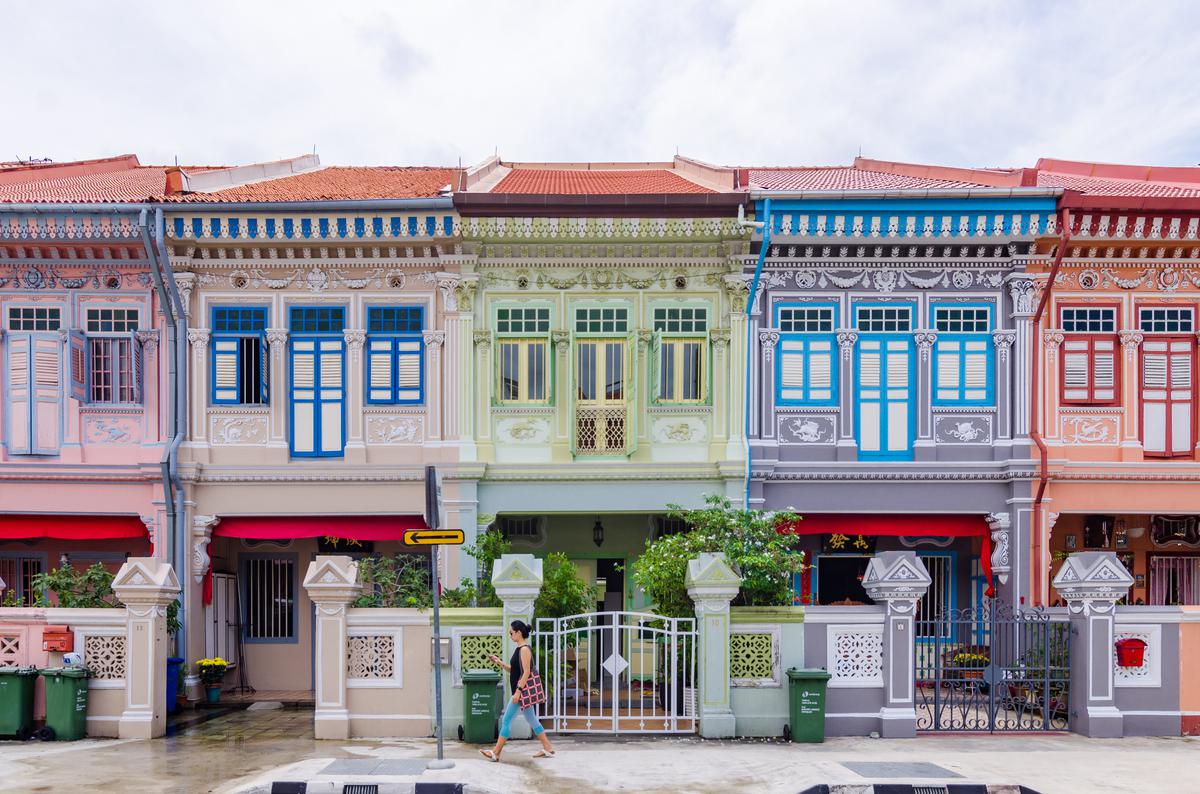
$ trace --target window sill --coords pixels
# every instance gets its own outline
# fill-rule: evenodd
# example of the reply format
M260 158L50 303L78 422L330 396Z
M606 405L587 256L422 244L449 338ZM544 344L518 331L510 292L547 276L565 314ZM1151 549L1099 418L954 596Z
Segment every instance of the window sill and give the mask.
M236 415L240 416L251 415L269 415L271 411L270 405L250 404L238 405L222 404L220 405L209 405L207 411L209 415Z
M110 415L114 414L123 415L142 415L145 411L145 406L138 404L105 404L87 403L80 406L80 415L103 414Z
M424 415L427 411L427 406L422 404L403 403L389 404L372 403L362 409L363 415L394 415L398 413L407 414Z
M1063 405L1059 404L1058 413L1062 414L1067 413L1083 413L1124 414L1124 408L1119 405L1090 404L1068 405Z
M840 407L835 405L811 405L811 406L796 404L783 404L776 407L776 414L835 414L840 413Z
M985 413L997 413L998 409L994 405L984 404L942 404L931 406L931 413L936 414Z
M711 414L713 409L710 403L680 403L678 404L662 404L649 406L647 410L650 414L668 415L685 414L695 414L700 413L707 414Z

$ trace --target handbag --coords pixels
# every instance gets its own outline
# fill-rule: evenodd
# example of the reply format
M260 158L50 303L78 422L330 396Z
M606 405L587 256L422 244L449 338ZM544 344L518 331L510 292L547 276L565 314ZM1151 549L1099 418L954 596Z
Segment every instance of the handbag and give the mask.
M534 668L527 679L525 686L518 690L519 697L518 704L522 709L529 708L546 701L546 692L541 677Z

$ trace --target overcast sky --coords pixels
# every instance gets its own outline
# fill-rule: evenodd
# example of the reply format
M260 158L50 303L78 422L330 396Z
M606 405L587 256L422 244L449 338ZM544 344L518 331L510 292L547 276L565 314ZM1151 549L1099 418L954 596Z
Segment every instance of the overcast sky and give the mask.
M476 163L496 151L509 160L663 160L678 152L720 164L846 164L854 155L954 165L1032 165L1038 156L1169 165L1200 164L1200 2L1185 0L1055 2L885 1L785 2L601 2L374 2L289 0L285 3L7 0L0 15L3 49L0 159L50 157L59 161L134 152L146 163L231 164L294 156L316 149L325 164L451 165Z

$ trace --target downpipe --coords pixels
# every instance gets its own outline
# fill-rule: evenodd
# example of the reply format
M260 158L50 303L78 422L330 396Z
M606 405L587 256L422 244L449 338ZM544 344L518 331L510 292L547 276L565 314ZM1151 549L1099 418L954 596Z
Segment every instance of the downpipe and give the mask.
M748 511L750 506L752 467L752 450L750 442L751 417L751 361L753 350L753 335L751 331L751 319L758 287L765 262L765 258L770 245L771 229L771 198L764 198L764 221L749 221L745 219L744 205L739 205L738 222L742 228L762 229L762 241L745 309L746 326L745 384L744 395L744 435L746 447L746 467L744 501L744 509Z
M1050 298L1070 237L1071 214L1069 209L1063 208L1059 220L1060 235L1055 257L1031 324L1030 437L1037 448L1039 457L1038 474L1038 488L1033 505L1032 526L1032 551L1036 566L1033 584L1033 598L1035 608L1044 606L1042 587L1043 579L1042 507L1049 480L1048 463L1048 450L1039 428L1040 406L1039 399L1039 354L1042 348L1040 340L1042 334L1041 321Z

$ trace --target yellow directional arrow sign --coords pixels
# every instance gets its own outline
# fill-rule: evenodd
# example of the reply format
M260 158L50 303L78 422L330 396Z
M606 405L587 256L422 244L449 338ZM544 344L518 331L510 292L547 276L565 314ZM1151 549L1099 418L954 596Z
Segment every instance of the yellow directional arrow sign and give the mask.
M408 545L463 545L465 538L462 529L409 529L404 531L404 543Z

